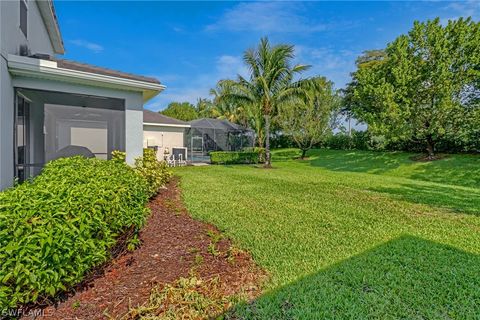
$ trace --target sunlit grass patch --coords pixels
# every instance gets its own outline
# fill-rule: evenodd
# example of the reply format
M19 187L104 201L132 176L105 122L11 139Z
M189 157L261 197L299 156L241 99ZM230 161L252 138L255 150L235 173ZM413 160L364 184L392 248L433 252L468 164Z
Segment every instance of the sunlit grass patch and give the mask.
M479 264L480 244L480 201L479 176L471 176L467 172L478 172L480 165L476 156L451 156L428 165L410 160L411 154L315 150L309 154L310 161L287 161L274 163L275 170L265 170L248 166L213 166L197 168L182 168L176 172L182 177L183 196L190 213L195 217L213 223L218 227L241 248L250 251L257 263L272 275L263 296L251 305L247 305L237 311L246 317L273 318L289 317L298 318L338 317L411 318L465 318L480 313L479 269L474 267Z

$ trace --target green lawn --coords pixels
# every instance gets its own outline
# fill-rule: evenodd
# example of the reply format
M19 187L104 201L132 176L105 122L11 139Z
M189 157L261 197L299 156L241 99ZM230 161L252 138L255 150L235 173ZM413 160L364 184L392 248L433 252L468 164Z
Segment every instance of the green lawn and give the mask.
M175 171L182 177L182 189L185 202L193 216L215 224L241 247L251 252L256 262L270 273L272 279L266 284L264 294L251 305L239 307L238 313L246 318L297 318L302 319L337 318L480 319L480 156L453 156L430 163L419 163L409 160L410 154L315 150L311 152L309 161L291 161L275 162L272 170L259 169L252 166L217 166L180 168Z

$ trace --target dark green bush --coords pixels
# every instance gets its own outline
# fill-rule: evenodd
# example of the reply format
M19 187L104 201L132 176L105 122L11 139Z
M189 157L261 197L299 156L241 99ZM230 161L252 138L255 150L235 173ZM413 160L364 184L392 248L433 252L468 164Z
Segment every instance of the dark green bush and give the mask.
M257 147L247 147L242 149L243 152L256 152L259 154L259 158L258 162L262 163L265 162L265 148Z
M338 134L331 135L326 139L324 144L326 148L338 150L347 150L352 149L353 141L352 137L344 133L336 133Z
M128 230L137 229L144 224L148 211L145 205L148 200L149 191L146 180L123 162L73 157L56 160L46 165L42 173L31 182L24 183L0 193L0 312L4 309L39 300L65 290L81 281L87 272L109 258L109 249L115 244L117 237Z
M244 164L259 163L259 152L249 152L243 151L239 152L227 151L216 151L214 152L210 152L210 159L212 164Z

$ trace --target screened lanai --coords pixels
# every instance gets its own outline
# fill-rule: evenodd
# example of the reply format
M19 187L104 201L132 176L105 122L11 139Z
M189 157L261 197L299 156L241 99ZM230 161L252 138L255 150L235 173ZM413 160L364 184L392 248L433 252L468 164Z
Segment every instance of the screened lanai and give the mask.
M248 128L240 126L223 119L200 118L189 122L190 126L186 131L185 138L185 145L188 150L188 157L191 162L206 162L210 160L209 156L209 152L214 151L239 151L246 147L253 147L255 135L254 131Z

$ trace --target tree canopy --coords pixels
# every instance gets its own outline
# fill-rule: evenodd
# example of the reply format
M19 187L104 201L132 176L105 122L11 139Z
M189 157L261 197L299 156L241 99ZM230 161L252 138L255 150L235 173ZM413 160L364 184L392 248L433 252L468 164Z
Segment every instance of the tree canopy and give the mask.
M176 119L177 119L185 121L190 121L198 118L198 114L196 108L195 110L195 106L188 102L183 102L181 103L177 102L173 102L169 104L167 108L159 112L162 114Z
M331 126L333 111L339 108L340 104L339 96L333 86L333 83L324 77L315 77L310 79L303 84L307 95L289 104L284 104L280 109L278 121L282 129L283 133L291 137L302 151L302 158L304 158L307 151L320 142L331 132Z
M453 136L457 139L464 139L467 135L469 124L475 118L473 113L478 112L480 68L480 24L473 22L470 18L451 21L444 27L438 19L424 22L415 22L411 31L406 35L402 35L389 44L384 51L367 52L357 60L357 71L353 73L353 78L346 91L347 108L359 119L367 123L373 132L381 134L394 141L410 140L423 143L430 159L434 158L435 145L445 136Z

